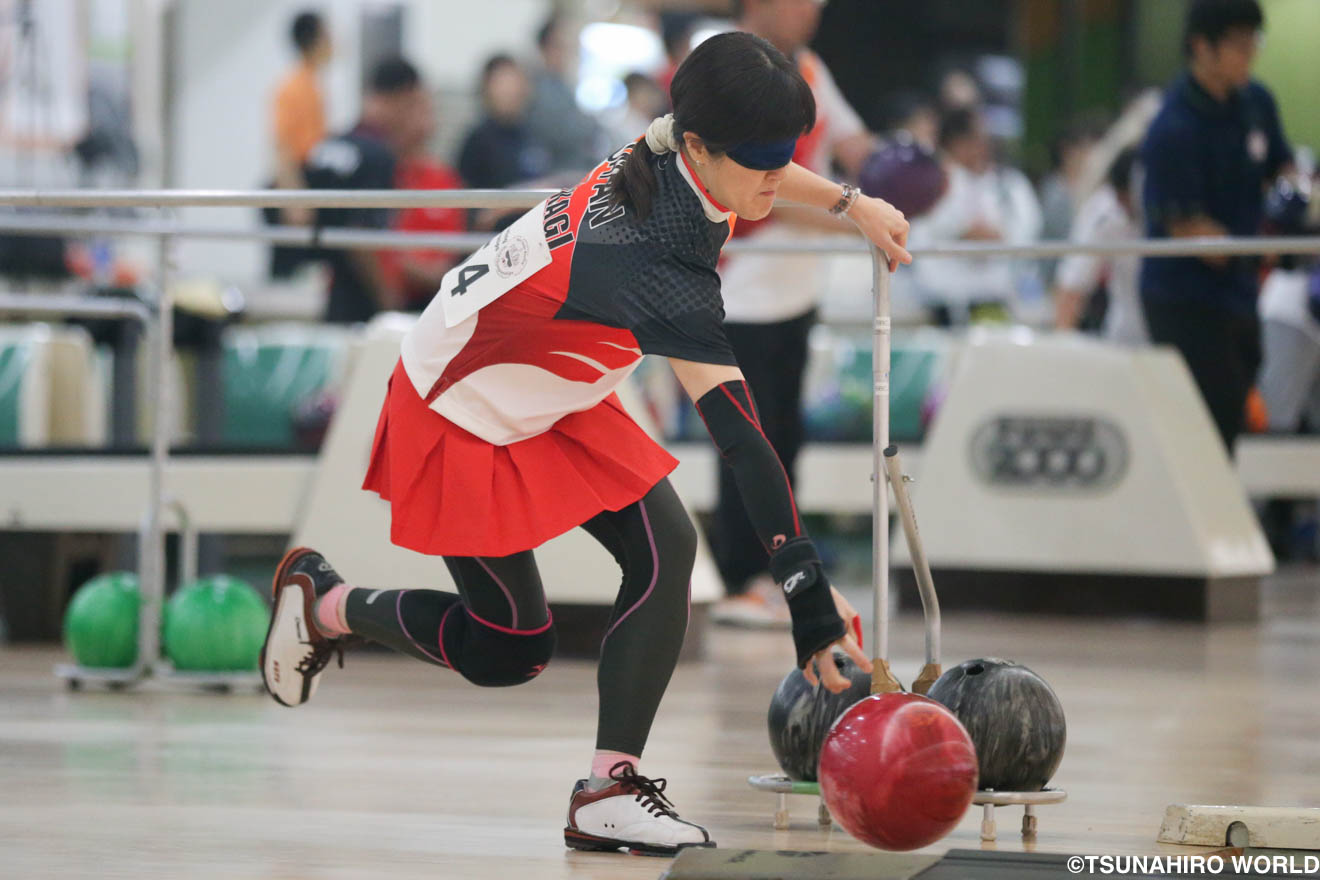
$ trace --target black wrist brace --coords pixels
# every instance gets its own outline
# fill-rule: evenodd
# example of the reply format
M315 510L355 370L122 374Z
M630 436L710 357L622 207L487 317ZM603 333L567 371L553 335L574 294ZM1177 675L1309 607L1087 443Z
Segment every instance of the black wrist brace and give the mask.
M770 572L785 594L792 618L792 633L796 650L798 668L804 668L813 655L846 635L846 627L836 608L828 581L814 546L809 538L801 537L787 542L772 555L770 561Z

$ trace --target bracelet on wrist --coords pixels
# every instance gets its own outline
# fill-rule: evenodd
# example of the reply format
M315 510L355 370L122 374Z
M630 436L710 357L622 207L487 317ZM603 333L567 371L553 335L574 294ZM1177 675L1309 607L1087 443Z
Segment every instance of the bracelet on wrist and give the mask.
M834 206L829 209L829 213L834 216L841 216L846 215L855 203L861 192L857 187L845 182L842 186L842 193L839 199Z

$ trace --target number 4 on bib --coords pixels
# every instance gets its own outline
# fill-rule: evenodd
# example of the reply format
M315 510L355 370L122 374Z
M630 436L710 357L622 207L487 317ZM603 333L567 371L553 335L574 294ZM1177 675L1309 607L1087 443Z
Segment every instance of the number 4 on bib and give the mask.
M446 327L454 327L550 264L552 259L543 226L544 202L528 212L474 253L463 263L449 270L443 277L439 293L442 303Z
M458 276L458 282L449 292L449 296L460 296L467 293L469 285L481 278L490 271L489 266L483 263L465 264L459 267Z

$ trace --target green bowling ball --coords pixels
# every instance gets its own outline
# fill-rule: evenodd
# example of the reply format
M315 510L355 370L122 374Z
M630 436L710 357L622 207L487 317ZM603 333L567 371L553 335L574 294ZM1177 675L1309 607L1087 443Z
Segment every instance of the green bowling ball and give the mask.
M269 621L270 610L266 600L245 581L221 574L201 578L178 589L166 604L163 617L162 645L165 653L177 670L221 672L257 670L259 656Z
M141 599L137 575L127 572L115 572L97 576L84 583L76 592L66 609L63 625L64 644L78 665L93 668L127 668L137 660L137 644Z

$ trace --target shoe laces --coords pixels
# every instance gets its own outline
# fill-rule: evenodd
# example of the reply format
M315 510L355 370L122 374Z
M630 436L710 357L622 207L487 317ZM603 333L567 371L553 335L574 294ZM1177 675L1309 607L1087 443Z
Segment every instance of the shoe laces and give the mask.
M635 792L635 798L651 815L678 818L676 811L672 803L663 793L667 785L667 779L646 777L637 773L635 767L630 762L622 761L612 766L608 776Z
M337 666L342 669L344 665L344 650L354 646L355 641L349 637L323 638L317 641L304 641L300 644L306 645L311 649L298 665L296 671L305 675L315 675L321 672L329 663L332 656L337 656Z

